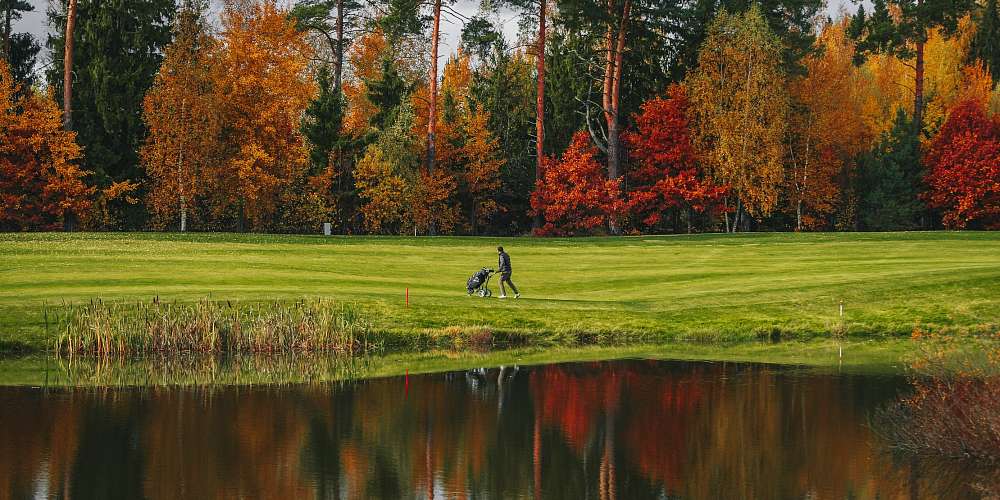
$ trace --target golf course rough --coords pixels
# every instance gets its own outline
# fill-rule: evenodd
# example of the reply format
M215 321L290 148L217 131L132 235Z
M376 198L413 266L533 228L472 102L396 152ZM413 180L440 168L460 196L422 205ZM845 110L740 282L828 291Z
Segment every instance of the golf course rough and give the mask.
M919 233L784 233L564 239L465 237L341 237L232 234L124 233L0 233L0 351L47 350L59 334L50 316L69 305L95 300L192 302L206 299L242 303L320 298L355 304L369 315L373 330L391 345L418 346L500 339L538 345L671 340L675 339L726 340L809 338L837 335L852 337L905 336L915 330L996 334L1000 325L1000 232L927 232ZM509 252L521 300L467 297L464 283L478 268L496 265L498 243Z

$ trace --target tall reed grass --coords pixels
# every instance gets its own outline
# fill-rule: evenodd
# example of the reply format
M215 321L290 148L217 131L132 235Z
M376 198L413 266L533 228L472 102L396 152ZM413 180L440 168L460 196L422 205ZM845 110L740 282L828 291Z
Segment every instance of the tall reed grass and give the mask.
M325 299L306 299L292 302L245 303L204 300L191 303L165 303L158 300L137 303L93 301L82 305L69 305L57 315L60 334L56 342L56 353L66 356L89 355L104 357L124 357L155 354L204 353L266 354L305 352L327 352L360 353L379 347L379 342L373 340L371 323L357 306Z

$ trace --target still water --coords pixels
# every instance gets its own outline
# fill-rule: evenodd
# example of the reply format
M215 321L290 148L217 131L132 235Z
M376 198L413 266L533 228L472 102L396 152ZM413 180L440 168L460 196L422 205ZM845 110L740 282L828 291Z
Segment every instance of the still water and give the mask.
M868 423L872 410L904 392L906 381L898 376L845 375L769 365L629 360L483 369L438 374L307 385L93 389L0 388L0 499L43 498L111 499L118 498L555 498L578 499L708 498L977 498L976 478L929 468L888 455Z

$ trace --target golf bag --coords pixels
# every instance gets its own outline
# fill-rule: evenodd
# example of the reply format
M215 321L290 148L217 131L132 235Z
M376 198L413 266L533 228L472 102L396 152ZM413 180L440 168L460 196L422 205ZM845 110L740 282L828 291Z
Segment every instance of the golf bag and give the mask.
M482 297L487 297L491 295L491 292L488 287L488 283L493 273L494 275L494 270L484 267L469 278L467 285L467 294L470 295L476 293Z

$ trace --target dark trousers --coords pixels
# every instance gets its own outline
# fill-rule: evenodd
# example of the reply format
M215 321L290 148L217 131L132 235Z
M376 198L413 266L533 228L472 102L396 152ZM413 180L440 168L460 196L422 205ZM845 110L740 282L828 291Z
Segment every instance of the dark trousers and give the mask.
M501 295L506 295L506 290L504 284L508 284L515 294L519 294L518 290L514 283L510 280L511 272L503 272L501 274L500 283Z

